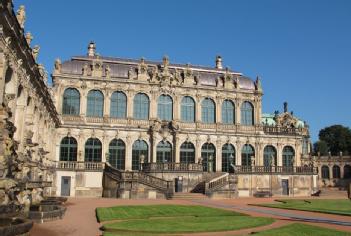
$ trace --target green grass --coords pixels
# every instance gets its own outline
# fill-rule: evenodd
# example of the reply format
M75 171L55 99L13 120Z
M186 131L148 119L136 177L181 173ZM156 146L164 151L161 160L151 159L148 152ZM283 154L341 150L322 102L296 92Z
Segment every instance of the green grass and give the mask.
M120 206L105 208L97 208L96 211L97 217L99 222L107 221L112 220L137 219L146 219L152 217L166 217L189 216L215 216L219 215L224 216L243 215L242 214L231 211L224 210L206 207L200 206L194 206L172 205L140 205L138 206Z
M104 232L104 236L121 235L148 235L157 234L180 233L207 232L225 231L256 227L271 224L274 220L270 218L252 217L231 211L201 206L164 205L145 205L141 206L122 206L107 208L97 208L97 216L100 221L117 220L116 222L110 222L103 225Z
M276 208L300 210L318 212L332 214L337 214L342 215L351 216L351 201L346 199L340 199L336 200L328 199L321 199L301 200L292 200L288 199L290 200L280 200L286 203L263 204L258 204L258 206L263 206Z
M260 232L253 235L262 236L351 236L351 233L334 230L315 226L308 225L304 224L295 223L289 225L278 228Z

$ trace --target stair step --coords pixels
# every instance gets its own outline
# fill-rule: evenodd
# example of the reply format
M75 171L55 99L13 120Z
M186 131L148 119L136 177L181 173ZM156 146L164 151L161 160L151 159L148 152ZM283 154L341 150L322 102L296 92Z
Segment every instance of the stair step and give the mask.
M183 200L196 199L203 199L207 198L204 194L198 193L174 193L174 195L169 198L171 199L175 199L180 200L185 199Z

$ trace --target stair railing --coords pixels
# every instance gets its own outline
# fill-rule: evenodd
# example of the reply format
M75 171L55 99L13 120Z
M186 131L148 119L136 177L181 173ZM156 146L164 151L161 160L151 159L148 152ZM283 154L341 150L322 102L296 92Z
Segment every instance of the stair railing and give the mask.
M229 173L224 173L224 174L211 180L207 182L205 182L205 193L207 196L207 194L212 192L224 186L229 183Z

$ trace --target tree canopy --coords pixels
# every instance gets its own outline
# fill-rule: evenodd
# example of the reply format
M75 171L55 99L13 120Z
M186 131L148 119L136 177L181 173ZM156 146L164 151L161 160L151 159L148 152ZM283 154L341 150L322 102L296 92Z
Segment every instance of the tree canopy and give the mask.
M333 125L331 126L330 126L320 130L319 135L319 141L315 143L315 151L317 152L319 151L323 156L325 151L326 146L327 146L332 155L338 155L340 151L344 153L346 155L351 153L351 129L347 127L340 125Z

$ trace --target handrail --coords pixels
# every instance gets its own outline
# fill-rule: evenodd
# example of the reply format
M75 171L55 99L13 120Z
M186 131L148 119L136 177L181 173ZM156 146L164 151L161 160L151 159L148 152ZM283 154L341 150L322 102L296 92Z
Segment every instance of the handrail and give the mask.
M317 168L308 166L235 166L235 172L236 174L255 173L267 173L292 174L317 174Z
M205 182L205 194L207 194L219 188L224 186L229 183L229 173L224 173L224 174L209 181L210 182Z
M201 164L193 163L143 163L142 166L142 171L147 172L169 171L176 171L180 172L182 171L197 172L201 172L203 171L203 167Z
M105 168L105 173L112 177L113 178L118 181L133 181L138 182L157 189L165 193L169 194L173 193L173 181L169 181L150 175L145 174L145 173L134 171L127 171L119 170L113 167L108 163L106 163Z
M55 164L56 169L60 169L77 170L83 170L98 171L102 171L105 163L101 162L85 162L67 161L57 161Z

